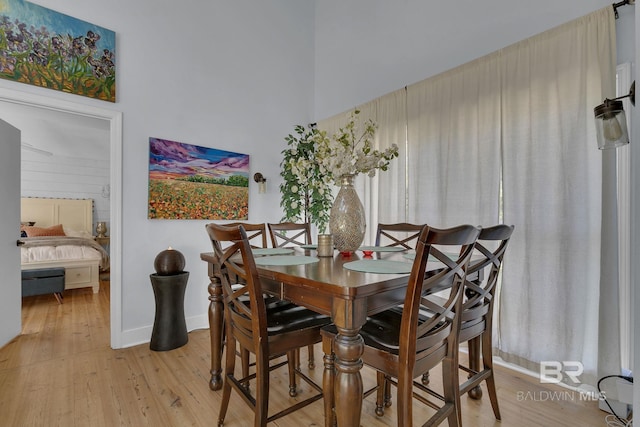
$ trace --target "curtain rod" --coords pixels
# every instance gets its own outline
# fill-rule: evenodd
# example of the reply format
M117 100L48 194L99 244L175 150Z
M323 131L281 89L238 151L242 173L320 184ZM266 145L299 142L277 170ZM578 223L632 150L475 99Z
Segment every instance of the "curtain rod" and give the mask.
M617 9L619 7L627 5L633 5L635 2L635 0L624 0L617 3L612 4L612 6L614 10L615 19L619 19L619 15Z

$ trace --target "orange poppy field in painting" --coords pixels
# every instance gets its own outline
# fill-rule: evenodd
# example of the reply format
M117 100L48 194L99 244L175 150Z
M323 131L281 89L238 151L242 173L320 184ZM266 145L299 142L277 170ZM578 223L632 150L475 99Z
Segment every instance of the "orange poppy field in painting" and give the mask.
M154 138L150 138L149 190L148 217L152 219L179 219L244 220L248 219L248 155L234 153Z

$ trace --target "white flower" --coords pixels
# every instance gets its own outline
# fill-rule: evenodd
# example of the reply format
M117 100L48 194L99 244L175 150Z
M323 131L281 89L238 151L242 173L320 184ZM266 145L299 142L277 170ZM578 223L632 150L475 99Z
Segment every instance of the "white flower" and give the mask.
M350 116L349 122L343 127L330 140L323 131L315 140L318 148L318 159L320 163L320 169L328 171L332 178L336 181L343 175L350 174L366 173L371 177L375 176L376 169L386 169L392 159L398 156L398 146L393 144L382 152L374 148L374 138L376 126L372 120L367 120L362 131L358 129L357 123L360 111L356 109Z
M298 191L298 187L296 185L292 185L294 186L291 186L291 192L293 193L297 193Z
M291 209L296 209L298 206L298 202L296 201L292 201L290 205L291 207Z

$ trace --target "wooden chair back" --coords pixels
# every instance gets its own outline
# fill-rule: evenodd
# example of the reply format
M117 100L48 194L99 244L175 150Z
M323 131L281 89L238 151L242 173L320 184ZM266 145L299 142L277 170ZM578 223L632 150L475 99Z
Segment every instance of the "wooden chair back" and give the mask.
M261 343L266 344L266 340L261 340L260 337L266 337L267 332L266 319L266 308L260 281L248 237L243 224L233 226L212 224L207 224L206 228L212 243L220 268L220 275L225 307L225 320L228 337L232 336L239 341L242 347L254 352Z
M291 246L298 246L311 244L312 242L311 232L309 223L299 223L286 222L282 223L269 223L267 224L273 248Z
M461 312L463 292L468 263L480 230L470 225L463 225L447 229L438 229L431 227L424 227L417 240L415 257L404 302L402 320L400 329L399 365L406 366L411 374L407 381L424 372L446 357L457 353L458 337L461 317L455 314ZM449 285L448 297L442 298L432 296L432 289L441 289L443 282ZM453 246L460 249L457 259L453 259L439 249ZM420 312L427 312L431 315L425 319ZM428 270L435 272L427 276Z
M300 372L295 364L296 352L300 347L314 344L321 340L320 328L331 322L330 318L284 301L274 301L265 298L248 236L242 224L232 227L207 223L206 228L211 240L219 264L223 296L227 343L227 348L224 372L225 376L222 399L218 419L218 425L223 425L229 404L232 387L255 412L254 425L263 427L268 423L310 404L322 398L322 388ZM285 365L289 367L289 395L293 397L297 395L295 378L300 378L315 389L316 393L289 406L275 414L269 416L269 371ZM243 365L243 378L238 378L235 373L235 349L238 343L248 362L248 351L255 355L255 374L247 375ZM287 354L287 361L270 365L269 360ZM251 392L249 381L255 380L255 396Z
M476 273L481 272L484 279L474 281L466 280L466 299L463 304L461 342L466 341L480 334L491 326L494 299L497 282L505 252L515 226L501 224L495 226L482 229L475 246L475 251L483 256L477 260L471 262L467 271L468 277L476 277Z
M414 249L417 240L424 225L419 225L407 223L397 223L393 224L378 224L377 228L375 244L377 246L399 246L408 249Z
M224 224L225 227L237 227L240 225L243 227L247 235L248 240L252 248L267 248L267 232L266 227L264 223L249 223L236 222Z

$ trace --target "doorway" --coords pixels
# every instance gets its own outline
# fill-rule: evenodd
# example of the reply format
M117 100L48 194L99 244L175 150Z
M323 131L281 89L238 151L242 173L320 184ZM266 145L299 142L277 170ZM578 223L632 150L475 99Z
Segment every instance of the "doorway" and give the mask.
M117 111L94 107L86 105L0 88L0 103L8 103L18 107L32 109L34 115L38 112L58 112L84 119L103 121L108 127L109 150L109 181L108 188L110 201L109 208L110 230L110 332L112 348L120 348L122 340L121 335L121 257L121 216L122 208L121 204L122 184L122 113ZM33 143L32 148L39 149Z

